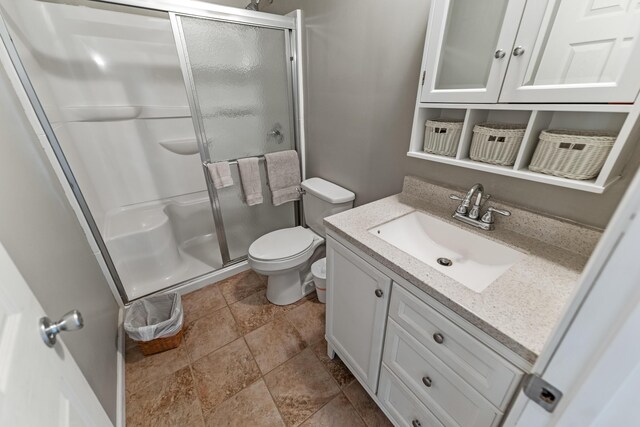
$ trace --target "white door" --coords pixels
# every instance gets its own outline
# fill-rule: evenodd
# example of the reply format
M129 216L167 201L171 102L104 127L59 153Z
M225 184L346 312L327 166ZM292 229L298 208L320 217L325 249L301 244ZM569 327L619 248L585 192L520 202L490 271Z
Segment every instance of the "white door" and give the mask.
M640 88L640 44L638 40L640 33L640 0L549 0L528 2L522 20L500 98L500 102L560 102L564 103L579 102L583 103L634 102Z
M16 427L81 426L112 426L110 420L63 342L59 339L52 349L47 347L39 335L38 320L46 314L0 242L0 425Z
M376 393L382 354L382 350L391 284L391 280L345 247L330 238L327 248L327 316L326 333L329 346L335 350L352 372L372 394Z
M473 0L434 0L431 6L423 62L424 78L420 102L434 102L493 103L497 101L522 13L526 0L498 0L489 2Z
M640 252L640 173L636 175L583 272L573 299L533 368L533 372L564 393L553 412L547 412L520 392L505 423L504 427L597 427L640 426L640 334L640 264L637 257Z

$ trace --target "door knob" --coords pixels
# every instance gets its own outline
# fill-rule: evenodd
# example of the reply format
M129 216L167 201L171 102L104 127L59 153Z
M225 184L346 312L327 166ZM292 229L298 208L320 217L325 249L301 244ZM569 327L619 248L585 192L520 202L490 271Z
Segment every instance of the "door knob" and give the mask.
M380 289L376 289L375 292L376 297L381 298L383 295L383 291Z
M504 50L503 49L499 49L495 51L494 56L496 59L500 59L504 58L506 54Z
M78 310L73 310L62 316L62 318L57 322L53 322L46 316L41 318L39 322L39 326L41 337L46 345L49 347L53 347L56 343L58 334L63 331L72 331L82 329L84 325L83 317Z
M422 378L422 380L423 384L427 387L431 387L432 385L432 381L430 377L426 376Z
M444 341L444 336L440 333L434 333L433 336L434 341L439 344L442 344Z
M522 55L525 53L525 49L521 46L516 46L513 51L513 55L517 57Z

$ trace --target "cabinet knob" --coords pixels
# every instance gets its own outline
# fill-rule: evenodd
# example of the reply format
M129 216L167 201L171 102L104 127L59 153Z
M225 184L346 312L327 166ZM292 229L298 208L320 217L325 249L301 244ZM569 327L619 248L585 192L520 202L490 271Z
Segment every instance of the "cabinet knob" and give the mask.
M375 292L376 297L381 298L383 295L383 291L380 289L376 289Z
M444 341L444 336L440 333L434 333L433 336L434 341L439 344L442 344Z
M422 378L422 380L423 384L427 387L431 387L432 383L432 381L430 377L426 376Z
M522 55L525 53L525 49L521 46L516 46L513 51L513 55L517 57Z
M415 419L412 422L412 427L421 427L421 422L419 420Z
M500 59L504 58L506 54L504 50L503 49L499 49L495 51L494 56L496 59Z

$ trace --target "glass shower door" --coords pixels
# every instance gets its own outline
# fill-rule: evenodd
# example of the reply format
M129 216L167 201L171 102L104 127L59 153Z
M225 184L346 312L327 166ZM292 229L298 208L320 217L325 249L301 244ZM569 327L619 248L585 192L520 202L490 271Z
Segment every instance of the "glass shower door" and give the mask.
M173 15L172 20L182 58L184 77L190 85L191 96L190 100L203 161L230 161L234 186L216 190L209 184L219 238L222 253L228 252L228 261L246 256L250 244L261 235L277 229L295 225L296 207L293 202L276 207L272 205L268 188L264 160L260 161L264 203L249 207L243 199L236 159L255 156L260 157L266 153L295 149L293 103L289 35L289 29L264 27L188 16Z

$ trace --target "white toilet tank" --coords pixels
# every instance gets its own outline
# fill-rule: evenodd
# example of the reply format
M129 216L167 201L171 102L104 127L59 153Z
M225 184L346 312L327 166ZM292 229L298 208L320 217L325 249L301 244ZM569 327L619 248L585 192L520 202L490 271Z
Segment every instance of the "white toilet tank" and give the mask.
M318 177L305 180L300 184L305 191L303 195L303 203L304 215L307 226L319 235L325 238L325 228L323 222L324 218L352 208L355 197L354 193L344 188Z

